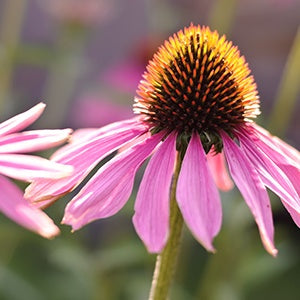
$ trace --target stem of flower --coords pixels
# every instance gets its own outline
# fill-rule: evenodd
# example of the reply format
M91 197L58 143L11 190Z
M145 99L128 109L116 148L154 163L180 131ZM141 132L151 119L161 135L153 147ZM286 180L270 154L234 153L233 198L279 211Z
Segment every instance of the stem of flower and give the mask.
M178 154L176 165L176 169L174 174L174 178L171 190L170 209L170 225L169 238L167 243L161 254L160 253L157 257L152 283L149 300L166 300L168 295L169 290L175 269L180 243L181 234L183 225L183 219L180 211L176 201L176 189L179 173L181 166L182 161L180 153Z

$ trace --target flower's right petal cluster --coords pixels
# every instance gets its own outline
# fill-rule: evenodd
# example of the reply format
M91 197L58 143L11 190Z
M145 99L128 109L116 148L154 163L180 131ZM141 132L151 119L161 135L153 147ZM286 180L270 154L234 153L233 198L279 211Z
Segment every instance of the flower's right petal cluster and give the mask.
M224 150L229 168L231 174L237 186L250 209L258 226L262 241L267 251L275 256L277 251L274 245L274 228L270 201L265 187L258 173L253 164L251 164L247 156L227 134L222 134L222 137L224 145Z
M251 126L248 135L245 130L239 136L242 146L252 163L256 168L259 173L264 184L280 197L283 204L289 212L297 225L300 226L300 174L300 156L295 149L287 145L279 139L268 134L260 127L257 125L251 125Z
M281 198L283 204L290 214L296 224L300 226L300 167L300 157L299 152L276 137L271 136L268 132L256 124L250 123L246 123L245 125L238 128L235 133L238 140L238 145L226 134L222 133L225 155L232 176L236 184L246 201L258 225L264 246L268 252L275 256L277 252L274 245L274 228L269 198L267 193L265 187L269 188Z

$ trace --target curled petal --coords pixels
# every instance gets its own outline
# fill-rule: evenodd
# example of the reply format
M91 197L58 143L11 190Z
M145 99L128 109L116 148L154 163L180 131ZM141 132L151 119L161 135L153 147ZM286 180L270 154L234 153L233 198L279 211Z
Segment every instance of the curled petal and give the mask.
M35 120L37 120L44 110L46 105L44 103L40 103L23 113L17 115L5 121L0 124L0 136L6 135L15 132L19 131L27 127L32 124Z
M150 160L140 185L135 204L135 214L133 218L133 223L138 234L146 245L149 252L154 253L160 252L164 247L167 241L169 224L169 194L174 168L176 153L175 145L176 139L176 134L170 134L158 149Z
M73 167L68 165L64 165L56 163L40 157L28 155L14 154L0 154L0 173L9 177L29 182L37 178L60 178L68 176L73 172Z
M11 134L6 136L0 137L0 153L22 153L38 151L46 149L57 146L66 141L70 136L73 130L69 129L62 130L37 130Z
M212 241L219 231L221 226L222 214L222 209L219 194L214 182L206 161L206 156L198 134L197 133L193 133L183 160L178 180L177 189L177 201L185 221L187 225L193 234L208 251L214 251Z
M28 229L36 232L42 236L46 238L51 238L59 234L59 229L53 222L45 213L38 209L34 207L24 199L21 191L14 185L8 180L4 177L0 175L0 184L1 188L0 201L0 210L8 217L17 223L24 227Z
M73 230L77 230L86 224L94 220L111 216L118 212L126 203L131 193L133 185L135 173L141 164L151 153L163 137L163 133L161 132L137 144L126 151L116 156L101 168L89 181L79 193L66 207L63 223L72 226Z
M79 142L75 143L71 146L65 146L64 152L60 149L58 154L54 157L54 161L65 164L71 165L75 168L72 176L58 180L43 180L45 179L36 180L30 185L27 188L25 192L25 198L37 203L39 207L50 204L49 202L43 203L46 200L54 200L75 188L99 162L105 157L127 142L143 133L145 129L142 125L140 126L135 124L134 126L129 126L111 131L103 134L97 135L89 140L85 140L85 142Z
M215 154L213 150L211 150L207 155L207 161L216 185L220 190L224 191L228 191L232 189L234 185L233 184L232 180L230 178L226 168L224 155L222 152L220 153Z
M269 198L266 190L257 172L246 156L238 146L224 133L222 133L222 137L224 146L225 157L226 157L230 172L233 179L239 189L252 213L258 226L262 241L265 248L271 255L276 256L277 252L273 242L274 230L272 215Z

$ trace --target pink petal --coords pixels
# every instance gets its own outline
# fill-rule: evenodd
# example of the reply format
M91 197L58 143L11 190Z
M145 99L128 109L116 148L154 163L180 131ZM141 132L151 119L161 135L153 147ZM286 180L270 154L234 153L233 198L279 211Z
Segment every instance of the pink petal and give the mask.
M59 150L59 154L55 155L54 160L60 163L71 165L75 168L72 176L58 180L35 180L32 184L28 186L25 192L25 198L36 203L40 207L49 203L43 203L44 200L57 199L58 197L75 188L87 175L102 159L110 154L124 144L144 132L145 128L143 125L135 124L133 125L106 132L88 140L84 139L84 142L77 142L73 145L65 148L65 151Z
M63 130L37 130L11 134L6 136L0 137L0 153L12 153L31 152L38 151L46 149L57 146L64 142L69 138L72 131L71 129L65 129Z
M297 211L286 202L284 201L282 201L282 203L286 209L290 214L295 224L299 227L300 227L300 215L298 211Z
M73 230L77 230L86 224L94 220L111 216L118 212L126 203L131 193L133 185L135 173L141 164L151 153L162 138L164 133L162 132L152 136L144 141L137 144L126 151L116 156L99 170L72 201L67 205L63 222L65 224L71 225Z
M135 214L133 218L133 223L138 234L146 245L149 252L154 253L160 252L164 247L167 241L169 225L169 192L173 174L176 155L176 135L171 133L154 154L149 163L146 170L139 188L135 204Z
M222 137L224 146L224 150L231 175L244 198L251 211L258 226L262 241L265 248L271 255L276 256L277 252L273 242L274 230L272 215L269 198L266 190L257 172L239 147L224 133L222 133Z
M222 216L222 209L219 194L214 182L206 161L206 156L198 134L197 133L193 133L183 160L181 169L178 180L177 189L177 200L184 219L187 225L193 234L208 251L214 251L212 241L219 231L221 226Z
M269 157L272 157L272 153L274 150L269 149L269 152L263 152L260 148L256 147L255 142L251 140L251 135L248 137L244 131L244 134L240 134L239 137L240 142L245 153L250 160L253 165L260 175L263 183L283 199L281 200L287 203L289 210L293 209L295 211L292 215L298 214L300 217L300 199L297 193L292 184L288 178L284 173Z
M0 174L2 174L12 178L30 182L31 181L37 178L59 178L63 177L68 176L73 172L73 167L56 163L40 157L28 155L14 154L0 154Z
M32 124L35 120L37 120L42 113L45 108L46 105L44 103L40 103L23 113L17 115L0 124L0 136L7 135L7 134L19 131L27 127Z
M285 154L290 158L295 161L299 164L300 162L300 155L299 151L294 148L283 141L277 137L276 136L272 136L268 131L258 125L254 123L251 123L250 125L260 137L263 136L264 136L265 139L270 140L274 144Z
M8 180L4 177L0 175L1 196L0 205L0 210L8 217L17 223L24 227L28 229L36 232L42 236L47 238L51 238L59 234L59 229L54 224L52 220L43 212L29 204L24 198L20 190Z
M91 142L94 139L99 139L104 136L117 133L119 131L125 131L135 129L141 129L142 133L148 130L147 126L141 122L140 122L138 118L133 118L126 120L122 121L113 123L103 127L95 129L91 128L80 129L75 131L72 135L69 144L57 150L51 157L52 160L58 161L62 159L67 156L69 151L73 152L71 151L74 146L75 148L79 146L79 144L83 144Z
M226 168L224 155L223 153L219 153L215 154L213 149L207 155L207 161L212 175L215 182L215 183L220 190L224 191L228 191L232 189L234 185L233 184L232 180L230 178Z
M241 128L241 132L245 135L249 136L254 142L257 147L261 149L262 152L266 153L269 157L285 174L293 185L298 194L300 195L300 158L296 154L297 150L291 151L292 147L286 147L284 152L281 150L284 146L284 142L281 142L279 147L278 142L279 139L272 136L266 131L256 125L251 124L245 128Z

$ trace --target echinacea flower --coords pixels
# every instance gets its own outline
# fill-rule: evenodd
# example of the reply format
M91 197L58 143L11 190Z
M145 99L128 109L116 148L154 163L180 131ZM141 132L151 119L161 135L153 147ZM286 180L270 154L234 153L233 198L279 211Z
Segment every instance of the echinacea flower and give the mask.
M299 189L300 183L299 152L275 137L251 121L260 113L256 85L243 56L240 56L238 49L216 32L212 32L209 28L191 25L171 37L159 49L150 62L139 86L133 110L140 115L133 119L115 123L97 130L78 131L70 144L59 150L53 157L53 161L74 166L75 172L71 177L58 180L36 180L27 189L26 196L40 206L48 205L61 196L76 187L99 161L115 151L121 148L116 156L103 165L66 207L63 223L71 225L74 231L94 220L108 217L117 213L126 203L131 193L136 172L143 162L152 155L138 190L133 221L136 231L150 252L156 253L161 252L167 241L169 230L169 207L170 187L176 163L176 157L181 157L182 161L176 189L176 199L186 225L198 241L209 251L214 251L213 240L221 228L222 208L216 183L224 189L230 188L231 182L225 173L224 154L232 178L251 211L257 224L264 247L269 253L275 256L277 251L274 245L274 229L270 203L266 186L277 194L297 225L300 226L300 208Z
M65 166L48 160L43 158L21 153L26 153L45 149L59 145L68 139L72 131L70 129L60 130L36 130L19 132L33 123L42 113L46 104L40 103L27 111L9 119L0 125L0 210L7 216L19 224L27 228L36 232L45 237L50 238L58 234L59 230L45 213L34 206L24 198L20 189L5 177L6 176L27 182L30 182L38 178L59 178L70 175L73 169L71 166Z

